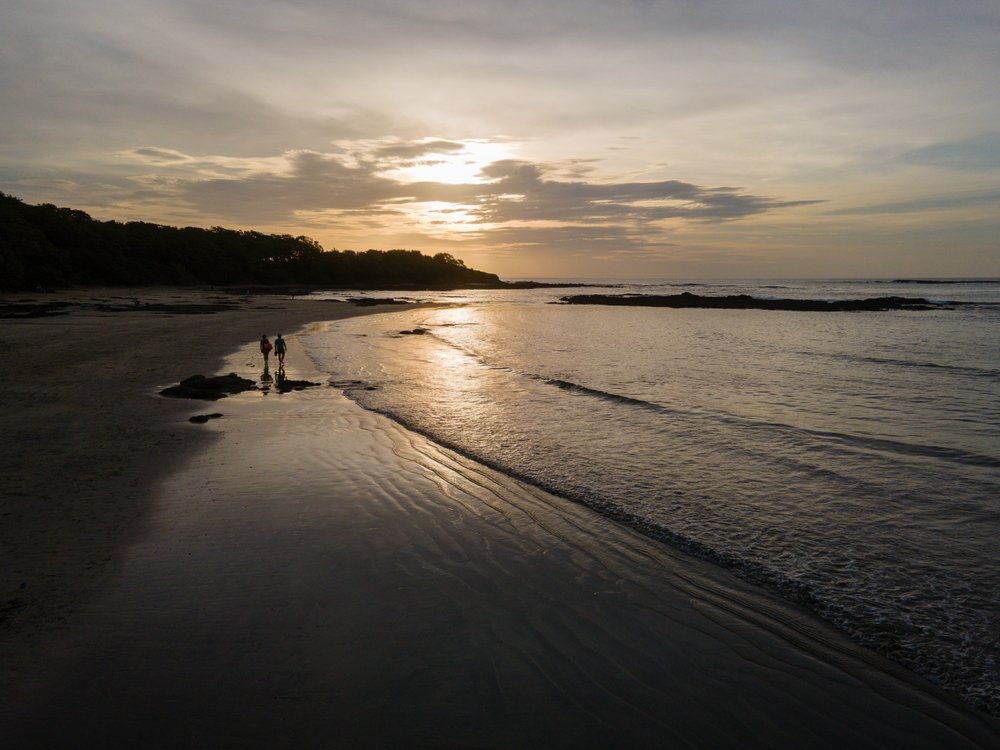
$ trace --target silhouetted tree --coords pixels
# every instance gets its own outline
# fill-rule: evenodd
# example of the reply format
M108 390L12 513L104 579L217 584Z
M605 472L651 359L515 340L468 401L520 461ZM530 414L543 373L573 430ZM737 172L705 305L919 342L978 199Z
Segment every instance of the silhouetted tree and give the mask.
M496 275L471 269L449 253L438 253L432 257L412 250L325 251L318 242L306 236L278 235L216 227L205 229L190 227L180 228L144 222L96 221L85 212L46 204L31 207L19 199L0 193L0 288L26 289L87 284L127 285L188 284L239 285L296 284L343 288L436 288L466 286L498 287L504 285Z

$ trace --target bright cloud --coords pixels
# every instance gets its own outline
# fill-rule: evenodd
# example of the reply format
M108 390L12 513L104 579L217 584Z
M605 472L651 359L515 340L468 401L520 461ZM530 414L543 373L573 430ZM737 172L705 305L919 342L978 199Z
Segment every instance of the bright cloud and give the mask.
M338 229L354 237L366 233L390 237L402 229L424 233L429 239L472 240L481 244L500 237L508 250L522 243L537 249L551 237L554 247L577 239L581 245L602 238L621 242L622 253L641 248L645 237L655 245L671 224L732 221L817 202L783 200L728 187L704 187L676 180L648 182L586 181L578 165L543 165L509 158L484 164L481 159L511 150L515 144L429 140L411 142L393 141L338 142L338 152L291 151L278 157L236 159L219 156L195 156L168 149L145 147L132 151L133 160L170 178L163 183L163 203L175 203L178 212L211 205L213 214L232 224L299 225L312 229ZM438 180L420 179L422 171L450 167L447 159L455 159L460 171L440 175ZM155 189L152 174L137 179L147 191ZM468 182L440 178L469 177ZM552 175L574 175L574 180Z

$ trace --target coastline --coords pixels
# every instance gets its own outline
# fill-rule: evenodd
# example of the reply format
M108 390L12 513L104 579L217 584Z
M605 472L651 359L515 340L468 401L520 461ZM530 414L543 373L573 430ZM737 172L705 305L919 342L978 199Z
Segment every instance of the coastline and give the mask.
M375 310L341 303L267 300L240 311L170 318L120 314L81 316L61 343L46 346L42 333L61 318L4 331L4 343L25 351L25 368L8 376L4 429L17 436L15 508L35 509L44 490L54 502L3 539L24 571L55 564L41 580L69 578L36 595L44 601L15 609L21 628L4 628L3 656L19 654L12 678L30 689L24 712L3 718L0 725L29 740L56 715L76 730L74 739L173 747L179 739L240 741L245 746L297 746L331 738L355 746L570 747L660 747L991 747L998 739L997 724L848 641L808 615L581 508L493 472L372 414L327 387L283 395L251 393L213 403L151 398L150 382L168 386L195 372L214 373L223 353L235 351L222 371L256 361L254 343L260 332L294 334L296 326ZM295 344L293 335L288 375L316 379ZM200 427L186 424L188 414L220 410L226 417ZM36 618L35 651L22 651ZM36 596L35 578L14 596ZM122 342L137 341L122 360Z
M174 288L83 288L59 292L2 295L0 303L35 306L70 305L68 314L3 319L0 346L4 351L0 397L0 432L5 436L3 521L0 525L0 655L0 685L14 686L43 652L49 639L72 625L79 608L105 588L120 566L123 547L143 530L150 508L149 489L214 440L209 432L187 423L187 416L209 403L157 397L155 391L196 373L214 373L228 353L263 334L289 333L313 321L376 313L388 308L360 308L345 302L277 298L273 295L238 296L198 289ZM233 308L210 312L188 312L215 305Z

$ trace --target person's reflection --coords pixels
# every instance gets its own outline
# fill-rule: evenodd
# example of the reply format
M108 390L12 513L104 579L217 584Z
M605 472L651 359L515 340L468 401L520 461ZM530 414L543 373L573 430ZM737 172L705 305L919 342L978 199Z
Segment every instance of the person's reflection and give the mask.
M265 393L269 393L271 384L273 382L273 378L266 363L265 364L264 369L261 375L260 380L262 385L261 390ZM279 377L283 378L283 373L279 373Z

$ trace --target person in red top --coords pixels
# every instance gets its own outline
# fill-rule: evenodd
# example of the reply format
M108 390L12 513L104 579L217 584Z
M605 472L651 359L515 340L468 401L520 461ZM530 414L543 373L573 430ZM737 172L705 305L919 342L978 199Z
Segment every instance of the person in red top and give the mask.
M260 342L260 350L263 356L265 368L267 368L269 355L273 347L266 335L262 335Z

